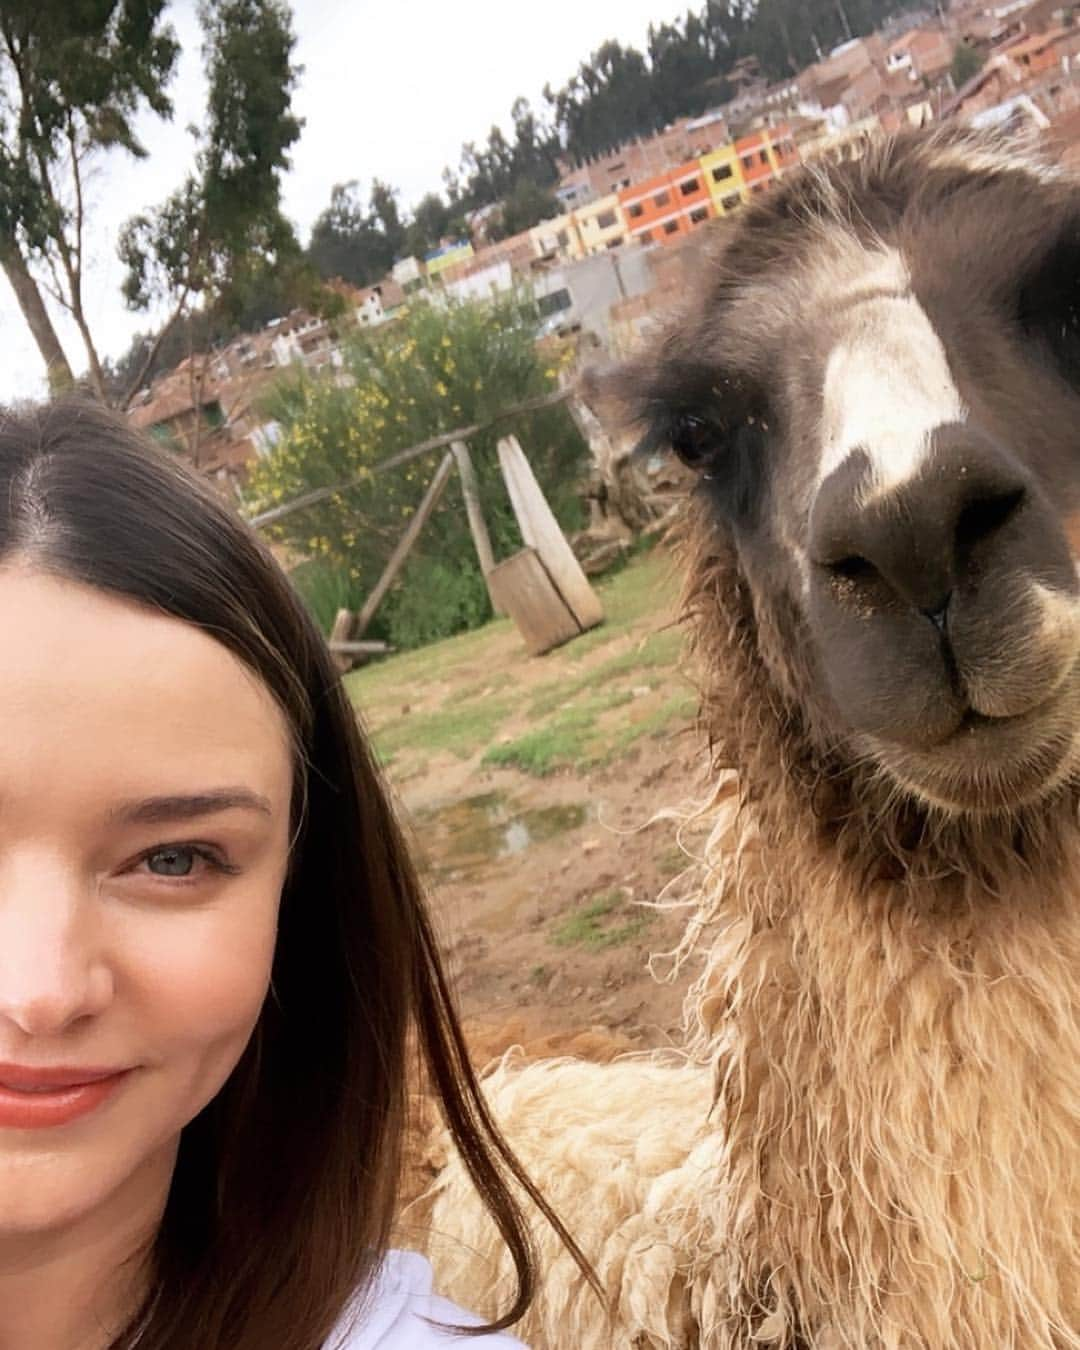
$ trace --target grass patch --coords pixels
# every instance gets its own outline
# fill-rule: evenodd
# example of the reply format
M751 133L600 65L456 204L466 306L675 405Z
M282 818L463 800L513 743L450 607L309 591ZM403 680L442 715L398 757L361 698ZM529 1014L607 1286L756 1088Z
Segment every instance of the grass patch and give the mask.
M595 718L583 710L571 710L555 721L527 733L508 743L491 745L483 756L482 763L491 766L510 766L537 777L546 776L557 769L581 763L582 740L593 727Z
M398 653L349 673L344 681L348 694L359 706L367 708L387 700L400 701L403 693L414 685L421 685L432 680L451 680L475 666L482 670L485 664L486 648L512 634L509 620L495 620L476 630L458 635L409 652Z
M558 947L581 946L591 950L599 950L616 946L634 940L644 930L652 914L648 911L643 911L632 919L625 920L626 900L622 891L612 890L597 895L585 905L566 918L552 930L551 939Z
M681 631L663 627L674 610L674 590L666 555L643 555L599 586L607 617L603 626L551 653L537 664L525 655L510 621L500 620L423 648L398 654L348 674L344 683L371 733L378 756L399 783L415 776L417 766L443 751L463 760L482 754L484 764L512 766L535 777L563 769L587 769L608 763L642 736L665 727L677 712L669 707L657 723L651 709L662 695L654 692L643 707L628 708L625 716L612 712L635 701L635 694L658 690L678 664L682 643ZM530 671L525 689L520 682L527 664ZM510 728L515 740L498 743Z
M662 622L666 617L675 618L678 611L678 585L670 558L663 552L657 551L635 559L610 578L601 582L597 587L605 612L604 624L575 640L572 647L575 656L582 656L650 616L655 616Z
M468 758L483 746L514 709L511 699L490 697L472 704L446 707L427 713L412 714L398 719L374 732L375 747L384 765L392 762L403 750L422 750L426 754L444 751L463 759Z
M687 870L695 860L676 843L663 849L655 859L656 870L661 878L665 880L670 880Z
M687 691L679 691L656 709L641 719L612 730L608 740L608 759L617 759L638 741L646 737L659 737L667 733L675 723L687 724L692 720L698 705L698 697Z
M591 698L552 714L540 725L507 743L491 745L481 760L486 765L513 767L532 776L543 777L562 769L571 768L581 770L607 765L621 757L643 738L663 736L675 725L690 723L697 706L697 698L689 692L681 690L658 707L632 722L604 719L602 715L634 701L631 690L617 688L594 694Z
M682 650L683 636L676 629L651 634L633 646L587 671L546 684L535 695L529 707L529 715L536 718L551 715L582 694L627 677L633 678L633 683L639 685L648 683L648 679L636 678L641 672L661 667L676 667Z
M598 743L598 721L602 714L631 702L634 696L628 689L611 689L595 694L581 703L566 707L549 717L545 722L508 743L491 745L484 755L482 762L487 765L515 767L533 776L542 777L562 768L580 768L599 763L605 755Z

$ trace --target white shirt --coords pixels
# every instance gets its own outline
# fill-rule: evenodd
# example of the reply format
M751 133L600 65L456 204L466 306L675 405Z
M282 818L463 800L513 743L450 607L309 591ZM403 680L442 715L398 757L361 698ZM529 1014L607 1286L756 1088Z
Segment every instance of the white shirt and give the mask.
M472 1345L484 1350L526 1350L520 1342L503 1331L479 1337L460 1337L431 1324L426 1319L446 1325L478 1326L483 1321L433 1292L431 1266L420 1254L403 1251L390 1251L377 1277L371 1295L348 1311L323 1350L468 1350Z

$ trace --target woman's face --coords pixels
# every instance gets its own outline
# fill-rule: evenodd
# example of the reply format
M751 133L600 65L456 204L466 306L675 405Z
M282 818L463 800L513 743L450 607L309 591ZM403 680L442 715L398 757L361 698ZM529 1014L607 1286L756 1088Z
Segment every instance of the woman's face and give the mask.
M266 688L215 639L186 624L106 594L13 564L0 573L0 1239L64 1227L110 1203L153 1205L163 1197L181 1130L220 1090L249 1039L268 988L288 846L292 763L285 719Z

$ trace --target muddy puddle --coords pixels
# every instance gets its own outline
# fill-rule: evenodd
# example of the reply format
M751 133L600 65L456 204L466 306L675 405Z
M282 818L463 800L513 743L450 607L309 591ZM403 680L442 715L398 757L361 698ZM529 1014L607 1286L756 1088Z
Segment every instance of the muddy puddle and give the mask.
M591 808L586 803L565 803L534 807L524 806L507 793L494 791L468 797L440 807L426 809L415 816L415 830L432 874L440 879L458 879L480 874L492 865L525 852L533 846L580 827L592 816Z

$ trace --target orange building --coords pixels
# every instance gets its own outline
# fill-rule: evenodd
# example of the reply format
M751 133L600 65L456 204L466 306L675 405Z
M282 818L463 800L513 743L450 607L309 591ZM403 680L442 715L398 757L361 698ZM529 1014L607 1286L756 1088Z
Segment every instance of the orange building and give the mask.
M685 234L716 214L700 160L694 159L666 172L632 184L619 192L619 202L631 237L639 242L667 242Z
M734 145L740 164L743 181L751 194L760 193L787 169L799 162L799 155L790 131L786 126L761 130L735 141Z

